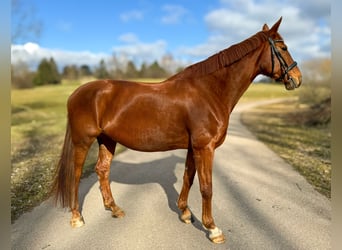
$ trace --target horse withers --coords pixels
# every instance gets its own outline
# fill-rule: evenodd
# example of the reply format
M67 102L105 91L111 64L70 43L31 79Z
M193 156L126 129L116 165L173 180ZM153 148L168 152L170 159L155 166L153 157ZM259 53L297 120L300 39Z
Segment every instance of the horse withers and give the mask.
M117 142L134 150L150 152L178 149L187 149L187 153L182 188L177 202L181 213L180 218L186 223L191 223L191 213L188 207L188 194L197 171L202 198L202 224L209 232L209 239L215 243L225 242L225 236L215 223L212 214L212 181L213 159L215 149L222 144L226 136L230 114L238 101L257 75L262 74L281 81L289 91L301 85L301 73L296 63L292 58L286 45L278 30L281 18L270 28L265 24L260 32L241 42L221 51L205 60L192 65L162 82L155 84L146 84L138 82L111 80L100 80L87 83L75 90L68 99L67 106L68 113L65 139L60 160L57 167L53 189L56 201L61 203L62 207L69 207L72 213L71 227L83 226L84 222L79 209L78 192L81 174L88 150L94 141L98 140L99 148L98 158L95 169L98 176L105 209L111 209L113 217L124 217L124 212L115 202L111 192L108 175Z

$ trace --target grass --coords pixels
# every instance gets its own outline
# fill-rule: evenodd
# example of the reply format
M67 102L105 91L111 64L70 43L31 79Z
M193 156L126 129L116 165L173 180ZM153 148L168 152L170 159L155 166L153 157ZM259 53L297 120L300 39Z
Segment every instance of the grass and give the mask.
M261 83L254 83L250 85L250 86L241 98L239 102L243 102L254 101L265 99L282 98L293 98L293 97L298 95L298 92L294 91L286 91L284 86L280 83L269 84Z
M61 85L45 86L30 89L16 90L12 90L11 96L12 100L11 149L12 162L11 181L11 218L12 222L22 214L28 211L40 203L47 198L53 175L55 166L58 160L64 137L66 121L66 102L68 97L82 82L64 81ZM284 87L278 84L252 84L240 101L245 102L255 100L285 97L292 97L298 92L289 92L284 90ZM97 146L93 145L88 155L83 172L83 177L93 172L94 167L97 157ZM157 82L162 79L146 79L147 82ZM310 158L318 149L312 148ZM119 147L116 152L122 151L124 147ZM329 159L330 153L323 159ZM303 136L299 134L298 137Z
M242 114L242 121L256 136L290 164L300 173L305 177L308 182L312 184L317 191L329 198L331 197L331 166L330 143L331 136L330 127L330 123L317 125L313 126L310 120L314 118L315 110L306 105L299 105L297 101L292 100L285 102L259 107L255 109L247 111Z

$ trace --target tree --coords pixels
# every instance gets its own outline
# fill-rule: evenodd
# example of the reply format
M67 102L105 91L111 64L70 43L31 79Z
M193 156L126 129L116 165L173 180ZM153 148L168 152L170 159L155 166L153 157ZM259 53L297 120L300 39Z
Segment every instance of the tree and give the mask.
M19 63L13 64L11 66L11 73L12 87L15 88L29 88L33 87L33 82L32 82L34 74L34 73L30 71L28 66L25 62L21 61L17 62Z
M82 77L87 76L91 76L92 74L90 67L87 65L81 65L79 71L79 75Z
M169 75L176 72L178 66L176 61L174 59L171 53L166 53L168 54L163 55L160 62L160 66L164 69L167 74Z
M331 97L331 58L320 58L318 59L313 59L308 61L304 61L300 67L303 73L303 79L305 79L305 83L301 88L301 90L299 94L299 98L300 102L312 105L319 105L323 102Z
M126 78L135 78L139 77L139 73L134 64L132 61L130 61L127 63L126 72Z
M33 80L34 85L39 86L39 85L52 84L56 84L61 83L61 77L58 71L57 66L53 58L51 57L48 61L45 57L40 63L37 72Z
M109 74L106 67L104 60L102 59L100 62L99 66L100 67L96 68L94 75L97 79L104 79L109 78Z
M160 66L156 60L154 63L153 63L147 68L146 73L146 77L153 78L160 78L167 77L167 72L161 67Z
M139 73L139 77L143 77L142 78L146 77L147 73L147 66L145 62L143 62L141 66L140 72Z
M77 80L79 77L79 71L76 65L68 65L63 68L63 74L62 72L63 78L70 80Z
M303 78L307 81L311 83L320 84L326 84L330 85L331 75L331 59L329 58L320 58L318 59L313 59L308 61L304 61L301 66L303 73Z

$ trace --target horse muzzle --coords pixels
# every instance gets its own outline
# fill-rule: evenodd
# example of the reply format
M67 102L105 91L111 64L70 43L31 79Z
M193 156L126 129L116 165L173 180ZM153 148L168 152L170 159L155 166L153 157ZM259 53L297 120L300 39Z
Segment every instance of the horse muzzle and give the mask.
M297 78L287 75L286 75L283 81L284 81L285 88L288 90L294 90L294 89L299 87L300 86L302 82L302 78L301 76Z

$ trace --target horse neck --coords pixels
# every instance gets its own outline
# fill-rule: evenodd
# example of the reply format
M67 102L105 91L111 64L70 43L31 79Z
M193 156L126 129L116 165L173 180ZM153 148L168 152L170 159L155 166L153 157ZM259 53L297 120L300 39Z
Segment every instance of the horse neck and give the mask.
M261 73L260 70L260 60L264 46L259 46L261 47L249 53L238 61L213 73L213 75L216 81L212 82L211 86L222 101L223 104L227 106L230 113L240 98L248 88L256 76Z

